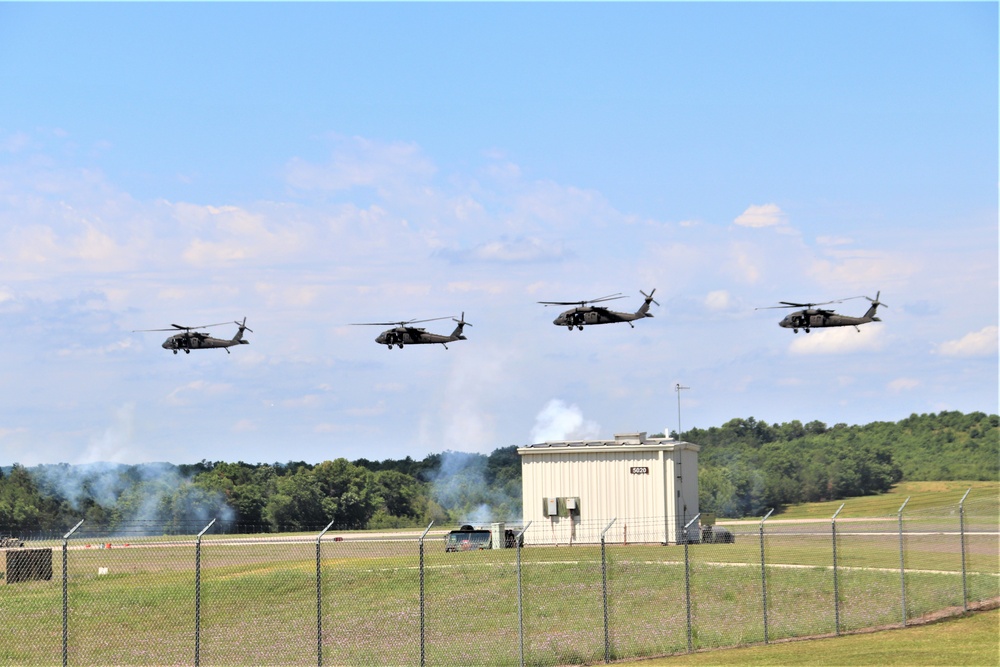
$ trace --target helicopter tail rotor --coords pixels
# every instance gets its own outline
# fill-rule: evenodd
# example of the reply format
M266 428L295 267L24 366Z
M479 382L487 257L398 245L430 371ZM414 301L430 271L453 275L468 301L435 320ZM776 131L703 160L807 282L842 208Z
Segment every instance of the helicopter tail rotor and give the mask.
M464 310L459 319L452 318L457 324L456 329L452 332L451 337L460 340L464 340L466 339L463 333L463 328L466 326L472 326L472 324L465 321L464 318Z
M653 294L655 294L656 288L655 288L648 294L639 289L640 292L645 298L660 307L660 303L653 298Z
M873 307L889 307L885 304L879 300L880 296L880 291L878 291L875 298L873 299L870 297L865 296L865 298L871 302Z
M862 318L866 319L870 321L880 322L881 320L876 315L876 311L878 307L889 307L880 301L880 291L878 291L874 299L866 296L864 297L871 302L871 306Z

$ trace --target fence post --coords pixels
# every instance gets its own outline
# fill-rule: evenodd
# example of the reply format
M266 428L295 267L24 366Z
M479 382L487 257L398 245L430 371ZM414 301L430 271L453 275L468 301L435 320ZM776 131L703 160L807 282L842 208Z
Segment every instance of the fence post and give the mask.
M67 552L68 546L68 539L82 524L85 520L80 520L70 531L63 536L62 553L62 594L63 598L62 607L62 665L65 667L68 663L68 576L67 572L68 562Z
M684 526L684 551L685 573L685 594L686 610L687 642L688 652L693 652L692 629L690 585L689 562L689 527L693 524L698 521L700 517L700 513Z
M525 663L524 648L523 600L522 585L521 552L521 544L524 534L533 521L529 521L515 537L516 559L517 589L519 637L519 661L520 667L524 667Z
M606 528L600 534L601 544L602 593L603 605L604 639L604 656L606 665L610 660L609 614L608 614L606 562L605 534L615 522L617 518L613 518Z
M195 667L199 667L200 663L200 579L201 547L201 538L212 526L217 519L213 519L196 537L196 555L195 600L195 656L194 663Z
M964 530L964 503L971 490L971 486L963 496L959 504L960 534L961 555L962 575L963 605L963 610L967 612L968 608L967 576L966 563L966 550Z
M905 571L904 554L903 525L902 513L910 498L908 496L897 512L898 520L899 551L901 586L902 626L906 627L907 618L906 603Z
M322 667L322 598L321 575L321 539L332 526L334 522L333 519L321 532L316 539L316 589L317 611L317 661L318 667Z
M836 519L846 503L842 503L831 519L832 547L833 579L833 591L835 611L835 634L839 636L840 632L839 605L838 576L837 547L836 524Z
M767 598L766 572L764 542L764 523L774 511L772 507L762 519L760 523L759 533L760 539L760 552L762 580L763 621L764 627L764 638L765 644L769 643L768 615Z
M418 542L419 552L419 598L420 620L420 663L421 667L425 667L425 602L424 579L425 574L424 563L424 539L435 522L431 522L420 537Z

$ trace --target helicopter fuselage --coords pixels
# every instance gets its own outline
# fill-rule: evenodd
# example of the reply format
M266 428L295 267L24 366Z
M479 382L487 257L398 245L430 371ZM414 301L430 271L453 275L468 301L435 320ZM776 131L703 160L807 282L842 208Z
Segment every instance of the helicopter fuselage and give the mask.
M569 327L615 323L632 321L653 316L647 313L630 313L613 311L605 308L590 306L580 306L563 312L553 320L553 325Z
M386 345L390 351L394 346L402 349L405 345L426 344L442 344L447 350L447 343L467 339L462 330L466 324L463 317L451 335L429 333L423 328L404 326L400 326L385 330L375 338L375 342L382 345Z
M180 350L184 350L187 354L192 349L227 348L234 345L245 344L249 344L249 341L242 339L237 340L229 339L223 339L207 336L192 334L177 334L166 339L161 346L165 349L173 350L175 354Z
M246 325L246 318L241 322L234 322L238 327L237 333L230 339L224 339L213 337L195 330L207 326L220 326L218 325L205 325L201 327L185 327L178 325L171 325L176 329L181 329L182 333L177 333L167 338L161 345L165 349L172 350L175 355L182 349L188 355L192 349L200 349L223 348L229 353L228 347L250 343L242 337L245 331L251 331ZM163 331L162 330L149 330L151 331Z
M538 302L547 305L566 305L579 304L561 313L553 320L553 325L566 327L571 331L575 328L582 331L585 326L626 322L634 329L633 321L653 316L649 311L651 303L657 303L653 298L655 287L648 295L640 291L646 299L637 311L631 313L614 311L604 306L588 305L602 301L614 300L625 297L618 295L610 295L589 301L573 302Z
M800 328L808 332L813 328L839 327L846 326L857 326L865 323L882 321L877 317L871 315L856 317L841 315L830 311L805 310L791 313L779 322L779 326L783 328L790 328L797 333Z

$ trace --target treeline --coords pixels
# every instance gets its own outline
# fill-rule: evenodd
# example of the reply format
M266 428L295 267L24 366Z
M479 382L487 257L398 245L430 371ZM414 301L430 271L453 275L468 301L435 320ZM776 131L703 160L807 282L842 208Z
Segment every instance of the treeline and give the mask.
M701 446L699 458L699 509L726 517L759 516L769 509L795 503L831 500L881 493L900 481L971 480L997 480L1000 475L1000 419L996 414L944 412L937 414L913 415L899 422L877 422L855 427L840 423L830 427L817 420L804 425L797 421L772 425L752 419L735 419L717 428L685 431L683 439Z
M520 515L520 467L515 447L507 447L488 455L451 452L430 455L419 461L411 459L376 461L339 459L312 464L303 461L282 463L209 462L177 465L161 463L133 465L116 464L13 466L0 474L0 532L27 533L64 531L83 518L90 530L177 533L197 532L215 517L222 531L244 533L318 530L331 522L339 529L372 529L414 527L473 519L481 521Z
M226 532L259 532L320 529L332 521L336 528L399 528L468 521L513 520L521 517L521 466L515 445L483 455L447 451L420 459L401 459L278 463L212 462L185 464L13 466L0 471L0 532L27 533L64 531L83 518L91 530L139 529L147 525L150 532L196 533L214 517ZM759 516L767 509L800 502L830 500L884 492L900 480L997 480L1000 472L1000 418L980 413L945 412L912 416L897 423L879 422L858 426L792 422L772 425L752 419L733 419L720 427L688 430L682 439L701 445L699 470L700 510L726 517Z

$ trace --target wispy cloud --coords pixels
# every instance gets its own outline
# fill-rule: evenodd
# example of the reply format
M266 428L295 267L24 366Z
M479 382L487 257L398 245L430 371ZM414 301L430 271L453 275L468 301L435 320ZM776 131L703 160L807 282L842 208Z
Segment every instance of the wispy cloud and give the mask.
M777 227L782 226L787 224L787 217L777 204L771 203L760 205L751 205L733 221L735 225L743 227L758 228Z
M902 377L894 379L887 384L887 387L889 391L896 394L907 391L911 391L919 388L922 384L920 380L913 378Z
M418 145L412 142L380 142L360 137L346 137L331 134L332 145L330 159L323 163L316 163L300 158L290 160L286 169L286 177L289 184L296 189L334 192L351 190L357 188L370 188L385 192L405 184L408 189L414 181L425 182L432 178L436 171L435 165L423 154Z
M959 357L971 357L994 356L998 354L998 335L999 331L997 326L988 326L978 331L971 332L958 339L947 341L938 345L936 349L937 353L944 356Z
M864 325L857 331L852 327L843 327L824 329L814 329L809 334L797 334L789 347L789 353L799 355L833 355L865 351L879 351L885 346L885 336L882 329L875 325Z
M434 254L455 263L474 262L505 263L529 263L558 261L574 255L560 242L547 242L539 238L529 237L528 238L502 239L483 243L466 250L441 249Z

